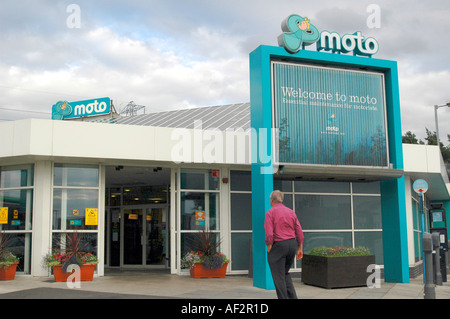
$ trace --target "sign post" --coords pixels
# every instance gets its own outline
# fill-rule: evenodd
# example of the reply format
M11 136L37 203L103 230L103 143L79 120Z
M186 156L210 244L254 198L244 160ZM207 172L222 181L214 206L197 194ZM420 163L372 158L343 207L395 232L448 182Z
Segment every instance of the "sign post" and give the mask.
M421 229L422 237L423 239L425 224L423 208L423 195L428 189L428 184L425 180L421 179L417 179L413 184L413 188L416 193L419 194L420 198L420 206L419 210L421 218ZM426 279L425 270L425 256L422 248L423 271L424 282L424 284Z

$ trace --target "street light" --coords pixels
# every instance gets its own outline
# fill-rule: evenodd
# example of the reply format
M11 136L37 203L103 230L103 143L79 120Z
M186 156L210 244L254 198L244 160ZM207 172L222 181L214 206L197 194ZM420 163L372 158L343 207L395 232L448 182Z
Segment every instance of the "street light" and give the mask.
M450 107L450 99L448 99L446 103L446 104L438 106L439 105L434 105L435 120L436 130L437 145L440 149L439 133L438 124L437 109L441 107L446 107L444 106Z

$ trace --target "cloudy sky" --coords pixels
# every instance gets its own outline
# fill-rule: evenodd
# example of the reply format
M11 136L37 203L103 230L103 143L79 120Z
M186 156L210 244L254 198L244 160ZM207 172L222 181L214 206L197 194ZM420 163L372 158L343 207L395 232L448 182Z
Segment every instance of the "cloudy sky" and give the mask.
M425 127L435 131L433 104L443 105L450 97L450 0L410 1L317 0L313 1L287 0L147 0L116 1L112 0L0 0L0 121L28 118L50 118L51 106L60 100L76 101L107 96L113 99L118 111L131 101L146 106L146 113L174 109L249 102L249 53L261 44L276 46L282 20L290 14L295 13L308 17L319 30L335 31L341 34L359 32L377 39L380 47L374 58L398 60L400 94L402 113L402 132L413 131L420 139L425 137ZM450 133L450 108L439 108L438 113L441 140L448 144L446 134ZM371 3L380 7L380 27L371 28L367 21L374 12L366 10ZM77 4L80 12L72 10L71 4Z

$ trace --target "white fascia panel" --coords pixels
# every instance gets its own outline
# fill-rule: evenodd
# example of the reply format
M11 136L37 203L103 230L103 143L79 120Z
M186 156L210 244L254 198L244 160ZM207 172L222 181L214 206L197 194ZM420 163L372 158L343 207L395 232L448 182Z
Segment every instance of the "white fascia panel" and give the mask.
M53 142L53 156L66 156L96 158L142 160L152 160L154 157L154 128L150 127L138 126L116 125L100 123L76 122L54 122Z

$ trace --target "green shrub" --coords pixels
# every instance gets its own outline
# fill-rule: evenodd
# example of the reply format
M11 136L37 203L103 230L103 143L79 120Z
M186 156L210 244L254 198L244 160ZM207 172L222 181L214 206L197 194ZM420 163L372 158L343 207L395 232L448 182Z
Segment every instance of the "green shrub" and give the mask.
M307 253L310 255L329 257L335 257L356 256L364 256L371 255L370 250L364 247L355 247L357 248L338 246L340 247L330 247L320 246L322 247L318 247L314 248Z

